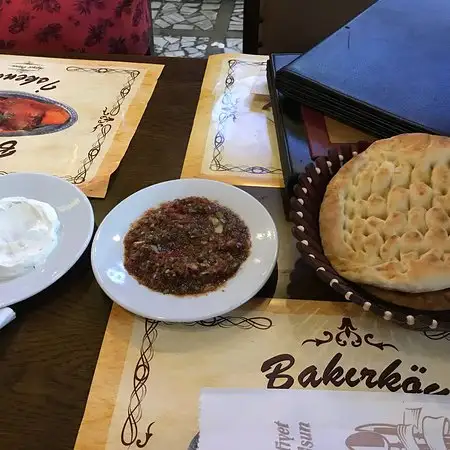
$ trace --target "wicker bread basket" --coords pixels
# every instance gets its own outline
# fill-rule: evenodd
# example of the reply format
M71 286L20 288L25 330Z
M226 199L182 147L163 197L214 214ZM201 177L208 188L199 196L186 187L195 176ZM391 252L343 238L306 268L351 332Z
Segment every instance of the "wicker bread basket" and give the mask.
M327 157L318 157L314 162L305 167L305 171L299 175L298 182L294 187L294 196L291 200L291 219L295 225L293 229L293 234L298 241L297 247L306 263L314 268L319 278L346 299L359 305L366 311L370 311L383 318L417 330L435 330L450 331L450 310L437 310L418 309L389 302L376 297L368 292L361 286L353 283L341 277L333 268L324 253L322 248L319 229L319 213L322 200L329 182L335 173L354 156L366 149L369 144L363 143L354 145L342 146L337 149L329 150ZM447 297L450 293L446 291L442 291ZM440 297L435 292L433 298Z

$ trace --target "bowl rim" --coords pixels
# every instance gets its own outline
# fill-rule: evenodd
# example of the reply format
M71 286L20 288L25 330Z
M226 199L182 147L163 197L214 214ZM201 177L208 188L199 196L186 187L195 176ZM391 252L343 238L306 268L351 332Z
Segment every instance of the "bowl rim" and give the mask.
M116 303L134 314L154 320L177 322L181 323L207 319L225 314L243 305L257 294L271 276L277 262L279 247L279 238L275 223L269 212L259 200L247 192L233 185L213 180L195 178L172 179L146 187L135 192L121 201L108 213L99 226L94 237L91 252L91 263L93 272L97 282L106 295ZM157 185L160 190L176 183L181 185L191 183L201 186L205 193L201 195L208 198L208 190L213 184L221 189L237 192L240 198L247 198L252 202L256 202L264 215L274 234L272 239L273 243L270 253L270 261L268 261L266 274L262 276L237 300L229 301L214 312L204 312L194 317L185 318L184 314L168 317L153 313L145 312L139 307L125 300L122 293L118 294L116 290L110 288L114 285L107 281L100 263L98 261L97 249L99 245L99 240L104 239L103 235L106 224L111 221L120 209L133 198L138 199L146 195L150 195ZM250 257L244 262L238 272L228 281L237 279L242 281L242 273L249 262ZM186 296L185 299L200 299L214 295L215 291L195 296ZM170 201L184 196L176 197L169 196L165 201ZM165 294L166 302L174 297ZM159 297L165 296L155 291L154 295ZM229 296L234 291L222 291ZM252 239L252 247L257 243ZM237 289L232 283L232 289ZM245 221L245 215L241 218ZM227 289L226 283L223 289ZM148 289L143 287L142 291ZM138 219L138 215L133 220Z

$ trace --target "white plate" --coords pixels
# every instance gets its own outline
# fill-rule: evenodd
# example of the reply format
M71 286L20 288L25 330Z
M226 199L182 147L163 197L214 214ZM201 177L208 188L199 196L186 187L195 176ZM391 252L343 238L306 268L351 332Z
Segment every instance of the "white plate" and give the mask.
M58 245L43 264L17 278L6 281L0 281L0 307L8 306L28 298L40 292L52 284L68 271L80 257L88 245L92 236L94 224L94 217L91 205L85 194L72 184L59 178L44 174L26 173L18 173L0 176L0 198L16 196L25 197L45 202L51 205L56 211L61 224L58 236Z
M171 322L188 322L207 319L229 312L247 301L255 295L265 283L271 274L276 262L278 247L278 236L273 220L265 208L254 198L245 192L233 186L219 182L201 179L180 179L154 185L137 192L120 203L109 213L100 226L93 241L91 259L95 277L102 288L109 297L127 310L144 317ZM252 245L250 256L243 264L236 275L227 282L221 289L204 295L179 297L155 292L139 284L125 269L123 263L123 239L131 224L149 208L158 206L164 202L189 196L203 196L230 208L244 220L250 230Z

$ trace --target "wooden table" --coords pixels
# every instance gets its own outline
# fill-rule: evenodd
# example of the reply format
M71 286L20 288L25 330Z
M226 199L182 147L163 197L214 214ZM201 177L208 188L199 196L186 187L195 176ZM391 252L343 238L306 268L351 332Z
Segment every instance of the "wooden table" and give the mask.
M94 278L90 265L90 248L69 273L47 290L31 299L16 306L17 319L0 332L0 449L53 450L73 449L112 303L103 293ZM179 177L195 113L206 61L197 59L159 58L130 58L129 60L164 64L165 67L137 131L119 168L112 178L106 199L92 201L97 226L114 206L127 196L148 185ZM315 299L339 299L336 294L318 281L313 273L299 262L299 269L294 277L294 288L287 289L286 295L296 298Z

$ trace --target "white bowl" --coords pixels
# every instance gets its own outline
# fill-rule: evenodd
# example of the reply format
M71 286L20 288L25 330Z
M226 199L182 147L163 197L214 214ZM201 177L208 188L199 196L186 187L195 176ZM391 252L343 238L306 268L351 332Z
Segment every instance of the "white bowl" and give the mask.
M93 242L91 257L93 270L98 283L109 297L127 310L144 317L169 322L189 322L207 319L229 312L252 298L262 287L270 276L276 263L278 248L278 238L275 225L268 211L252 196L234 186L219 182L201 179L180 179L157 184L138 191L117 205L106 217L98 229ZM176 296L162 294L151 290L139 284L126 270L123 263L123 239L131 224L149 208L158 207L161 203L190 196L202 196L228 207L242 218L250 230L252 245L251 252L248 258L242 265L236 275L218 290L199 296Z
M58 244L43 264L28 272L23 275L7 281L0 281L0 308L26 299L38 293L52 284L68 271L75 264L87 247L92 237L94 225L94 217L92 207L84 193L72 184L57 177L44 174L28 173L18 173L0 176L0 198L9 197L25 197L48 203L56 210L61 225L58 234Z

